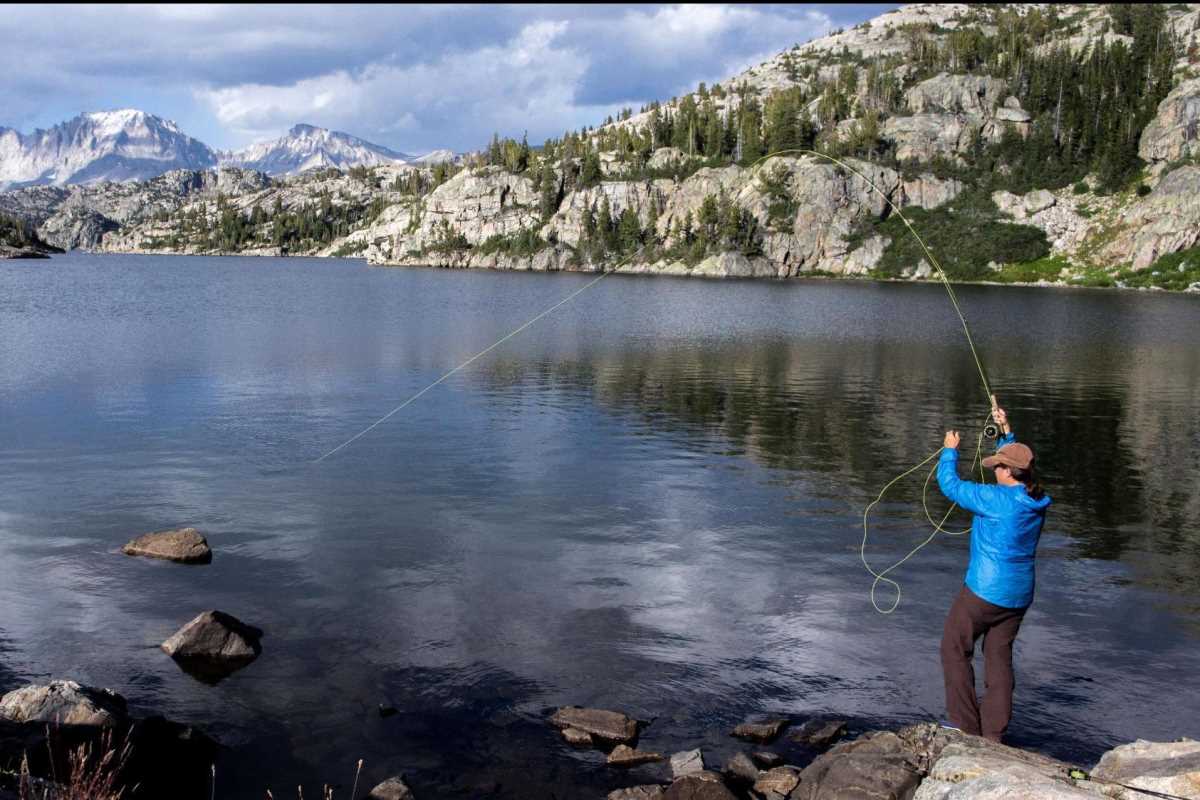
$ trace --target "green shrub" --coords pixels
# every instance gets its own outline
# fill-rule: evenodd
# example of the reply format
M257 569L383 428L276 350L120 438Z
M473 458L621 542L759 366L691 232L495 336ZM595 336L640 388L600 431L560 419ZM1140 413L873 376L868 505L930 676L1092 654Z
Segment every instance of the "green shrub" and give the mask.
M1160 257L1150 266L1142 270L1135 271L1131 269L1122 270L1115 275L1115 280L1128 287L1141 288L1154 287L1173 290L1185 290L1192 284L1200 281L1200 245L1188 249Z
M1038 261L1049 255L1050 248L1044 232L1035 227L1002 221L998 209L985 192L969 191L950 202L932 210L915 207L905 209L904 213L951 279L981 279L993 274L987 266L989 262L1012 264ZM926 255L897 214L893 214L881 222L868 223L869 229L860 228L852 239L862 240L868 232L878 233L892 239L875 270L883 276L899 276L906 268L915 267Z
M1138 197L1145 197L1151 193L1151 188L1144 183L1139 183L1136 188L1136 193Z
M1089 187L1085 181L1080 181L1074 184L1073 189L1074 194L1084 194L1089 191Z

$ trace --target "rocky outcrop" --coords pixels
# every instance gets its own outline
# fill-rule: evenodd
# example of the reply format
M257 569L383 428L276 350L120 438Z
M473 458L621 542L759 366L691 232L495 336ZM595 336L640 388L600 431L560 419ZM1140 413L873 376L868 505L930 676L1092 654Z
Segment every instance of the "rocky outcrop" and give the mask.
M735 796L721 782L710 780L703 776L688 776L673 782L663 795L663 800L736 800Z
M1169 162L1192 156L1200 156L1200 78L1194 78L1177 85L1159 105L1155 116L1145 128L1139 141L1139 157L1148 162Z
M988 76L965 74L953 75L942 73L917 84L905 92L904 101L907 108L912 114L932 113L971 114L990 117L1008 94L1008 83L1004 80Z
M192 564L210 563L212 559L212 552L204 536L192 527L149 533L135 539L123 546L122 552L127 555L148 557Z
M607 796L607 800L659 800L664 796L664 791L663 787L655 785L645 785L620 789L610 792Z
M791 740L810 747L819 749L828 747L845 735L847 727L846 722L841 720L809 720L791 735Z
M261 652L260 641L262 630L245 624L231 615L215 610L201 613L163 643L161 648L191 674L204 681L215 683L253 661Z
M32 722L109 727L122 723L128 719L125 699L111 690L86 687L72 680L59 680L46 685L34 685L11 691L0 698L0 718L17 723Z
M1145 269L1162 255L1176 252L1200 244L1200 166L1183 166L1166 175L1149 195L1136 202L1120 215L1115 235L1102 254L1110 263L1131 263L1135 269Z

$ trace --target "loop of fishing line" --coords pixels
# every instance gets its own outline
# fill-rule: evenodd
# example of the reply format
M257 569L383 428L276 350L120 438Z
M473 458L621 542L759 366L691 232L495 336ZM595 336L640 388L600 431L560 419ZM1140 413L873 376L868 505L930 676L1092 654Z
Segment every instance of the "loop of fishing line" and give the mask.
M863 537L860 550L861 561L874 579L870 591L871 604L881 614L893 614L901 601L901 585L887 575L901 566L932 541L939 532L949 535L962 535L969 531L947 531L944 526L956 506L952 504L940 521L935 523L928 504L928 487L937 467L936 462L927 477L922 492L922 507L932 530L928 537L897 562L881 571L876 571L867 560L866 551L869 534L869 514L892 486L936 459L941 451L940 447L919 463L896 476L883 487L877 497L863 511ZM897 204L870 178L858 169L839 158L813 150L798 148L772 152L758 159L749 166L751 170L768 159L788 155L811 155L831 162L860 178L874 191L901 220L922 249L928 262L937 273L959 319L991 410L983 422L986 429L993 418L995 405L992 390L966 318L945 270ZM519 326L490 345L448 371L362 430L313 461L319 463L345 448L457 373L533 325L627 264L643 252L642 248L595 278ZM885 609L876 599L876 590L884 582L897 592L893 603ZM978 436L972 470L978 462L982 478L983 469L981 463L983 434Z

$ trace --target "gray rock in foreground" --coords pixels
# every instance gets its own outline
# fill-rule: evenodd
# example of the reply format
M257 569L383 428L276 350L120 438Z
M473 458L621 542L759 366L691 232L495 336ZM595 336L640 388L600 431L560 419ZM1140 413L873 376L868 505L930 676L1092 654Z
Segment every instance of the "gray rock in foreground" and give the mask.
M135 539L123 546L122 551L125 555L142 556L192 564L209 563L212 559L212 552L204 536L194 528L183 528L149 533Z
M162 644L161 648L198 679L214 683L253 661L261 652L260 640L262 631L220 611L213 610L201 613Z
M607 795L607 800L659 800L664 796L664 791L663 787L655 785L645 785L614 790Z
M1094 777L1152 791L1200 800L1200 742L1189 740L1167 743L1158 743L1139 740L1132 743L1120 746L1104 754L1092 772Z
M637 722L619 712L597 709L574 707L566 707L560 709L550 718L550 722L560 728L571 728L588 733L594 737L608 742L627 743L637 738Z
M679 752L671 756L670 763L673 778L678 778L704 771L705 767L701 749Z
M739 782L749 785L754 783L758 778L759 770L750 758L744 753L737 753L727 762L723 769L724 774L733 782Z
M382 782L373 788L366 796L366 800L411 800L414 796L411 790L406 784L401 776L394 776Z
M0 698L0 718L15 722L33 722L110 727L126 722L128 718L125 699L111 690L86 687L72 680L58 680L46 685L33 685L12 691Z
M673 782L663 795L663 800L736 800L735 796L724 785L719 782L708 780L701 776L687 776Z

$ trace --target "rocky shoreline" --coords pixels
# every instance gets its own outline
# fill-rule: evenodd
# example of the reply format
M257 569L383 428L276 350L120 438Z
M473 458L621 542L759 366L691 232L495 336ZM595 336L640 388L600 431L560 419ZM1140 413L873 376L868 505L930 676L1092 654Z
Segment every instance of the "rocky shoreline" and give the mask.
M666 755L638 748L639 735L649 725L617 711L566 706L547 718L571 748L593 748L605 752L607 768L626 777L627 786L607 792L606 800L1015 800L1026 798L1044 800L1200 800L1200 741L1151 742L1140 740L1112 748L1088 769L928 723L868 732L847 738L845 721L814 717L797 726L787 717L748 720L728 733L745 745L722 765L709 762L700 748ZM128 714L126 700L111 690L86 687L72 681L55 681L47 685L22 687L0 697L0 800L50 799L111 800L125 789L124 797L210 798L220 745L198 730L157 717L135 719ZM418 796L401 773L364 790L355 800L416 800ZM73 775L72 756L87 747L94 756L86 765L89 780L103 792L82 795L56 781L56 776Z

